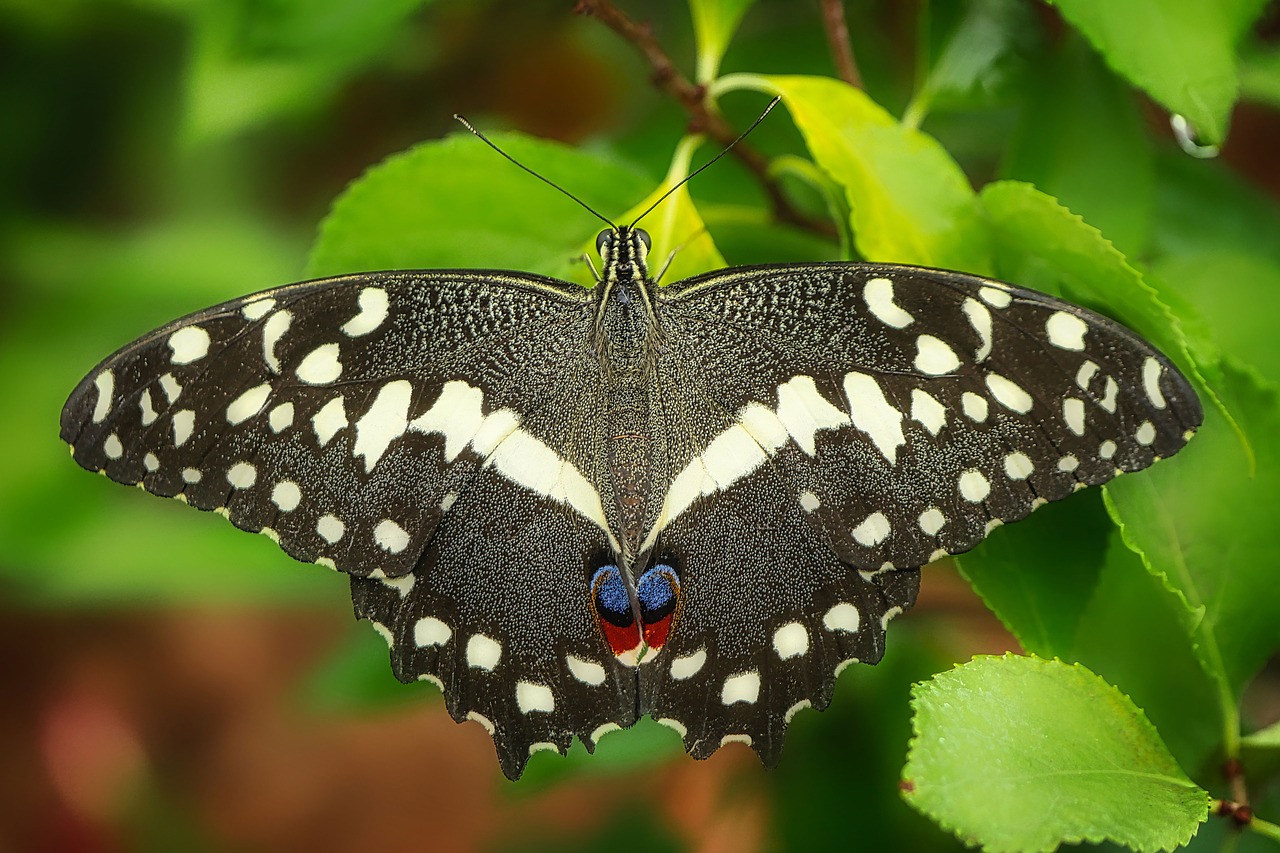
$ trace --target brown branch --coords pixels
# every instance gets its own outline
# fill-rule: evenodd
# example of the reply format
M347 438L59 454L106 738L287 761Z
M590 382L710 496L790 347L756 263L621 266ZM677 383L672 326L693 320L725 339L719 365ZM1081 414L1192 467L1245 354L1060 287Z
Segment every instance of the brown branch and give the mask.
M694 83L681 73L654 37L650 25L633 20L607 0L578 0L575 9L577 13L594 17L634 46L646 59L652 70L651 80L656 87L674 98L690 116L689 132L703 133L723 146L729 146L739 135L720 114L707 107L705 87ZM794 208L768 172L768 161L757 151L744 143L738 143L731 151L753 173L766 193L773 216L776 220L826 236L833 236L837 233L829 221L813 218Z
M839 78L851 85L862 90L864 86L853 53L844 12L843 0L822 0L822 10L823 24L832 56Z

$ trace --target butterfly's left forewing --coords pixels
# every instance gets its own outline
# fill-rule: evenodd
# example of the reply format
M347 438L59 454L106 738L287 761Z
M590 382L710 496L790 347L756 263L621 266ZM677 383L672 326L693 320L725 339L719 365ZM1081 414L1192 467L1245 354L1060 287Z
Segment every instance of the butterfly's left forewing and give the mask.
M590 320L589 294L574 286L512 273L464 271L359 275L295 285L227 303L168 324L107 359L74 390L63 411L62 434L80 465L122 482L224 514L239 528L270 534L288 554L351 573L357 614L374 622L391 643L395 671L403 679L427 678L441 684L453 717L477 719L493 733L505 772L517 776L532 749L567 748L570 737L634 721L634 674L617 663L600 636L587 607L588 560L610 552L612 541L598 491L601 432L562 413L599 410L599 363L585 347Z

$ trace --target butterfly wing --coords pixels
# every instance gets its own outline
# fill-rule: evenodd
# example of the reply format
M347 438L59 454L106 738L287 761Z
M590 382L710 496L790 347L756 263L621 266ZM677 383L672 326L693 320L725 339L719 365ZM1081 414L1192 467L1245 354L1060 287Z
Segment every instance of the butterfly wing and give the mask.
M613 546L597 489L602 434L581 416L565 427L562 412L583 412L582 388L599 393L598 360L586 352L590 297L582 288L522 274L461 271L366 274L299 284L229 302L171 323L110 356L76 387L62 413L62 434L80 465L117 481L224 514L241 529L267 533L290 555L350 573L357 615L372 620L392 644L393 666L401 679L427 678L441 684L454 719L477 718L493 733L505 773L518 776L532 748L567 748L570 734L589 736L605 724L627 725L635 719L634 674L616 664L591 619L585 555L608 553Z
M766 761L774 760L792 707L826 704L838 668L848 659L878 660L886 619L912 603L916 568L942 555L966 552L999 524L1021 519L1041 504L1177 453L1203 418L1192 387L1163 354L1112 320L1040 293L958 273L888 265L828 264L736 269L688 280L660 293L660 316L669 350L660 370L674 434L690 433L678 424L696 423L700 436L672 448L674 475L646 543L655 557L682 568L680 613L661 656L643 671L644 708L689 730L685 743L699 756L714 750L725 737L749 740Z

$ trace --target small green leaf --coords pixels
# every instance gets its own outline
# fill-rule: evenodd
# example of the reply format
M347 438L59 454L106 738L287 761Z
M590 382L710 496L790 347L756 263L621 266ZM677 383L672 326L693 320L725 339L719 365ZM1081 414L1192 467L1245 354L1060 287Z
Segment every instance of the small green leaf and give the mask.
M1192 782L1172 758L1153 726L1127 697L1082 666L1008 654L1002 658L980 657L917 686L913 692L915 734L902 782L908 802L967 841L991 851L1050 851L1062 843L1111 840L1141 851L1169 850L1188 841L1208 816L1210 796Z
M506 162L476 138L460 134L438 141L423 143L366 171L337 199L323 224L308 267L312 276L382 269L463 268L514 269L565 278L577 269L586 281L590 278L579 259L582 245L602 227L600 221L562 194ZM494 142L537 173L574 193L606 217L630 208L653 184L620 162L511 132L492 135Z
M745 88L781 95L816 162L844 189L849 201L854 240L860 254L868 260L900 262L984 272L989 266L984 234L974 215L974 196L966 175L936 140L922 132L904 127L860 90L836 80L819 77L733 74L718 81L717 92Z
M1052 0L1067 20L1082 32L1113 68L1174 113L1187 117L1204 143L1219 144L1225 139L1228 120L1238 92L1235 51L1236 42L1265 6L1265 0L1232 0L1228 2L1205 2L1201 0L1127 0L1123 2L1098 2L1094 0Z
M959 20L947 35L944 45L903 117L903 124L916 128L933 106L951 101L961 101L981 92L989 92L1000 87L1015 54L1022 52L1029 34L1035 31L1032 8L1019 0L977 0L965 5Z
M689 0L697 48L697 68L696 79L701 84L708 84L718 76L721 60L743 16L755 0Z

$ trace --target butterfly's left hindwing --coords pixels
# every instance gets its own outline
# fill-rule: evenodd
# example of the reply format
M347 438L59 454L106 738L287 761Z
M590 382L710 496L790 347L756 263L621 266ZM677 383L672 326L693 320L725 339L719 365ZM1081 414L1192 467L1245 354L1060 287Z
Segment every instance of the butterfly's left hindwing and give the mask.
M587 610L587 559L608 552L611 536L597 489L602 432L583 417L566 427L561 411L591 412L600 408L599 362L585 349L590 317L588 291L531 276L466 271L370 274L299 284L227 303L171 323L109 357L75 389L62 413L62 435L83 467L226 516L240 528L269 534L290 555L351 573L357 614L373 621L390 640L397 675L441 682L453 717L478 719L493 733L505 772L518 776L532 748L566 748L571 734L588 736L602 727L634 721L634 672L620 666L604 644Z

